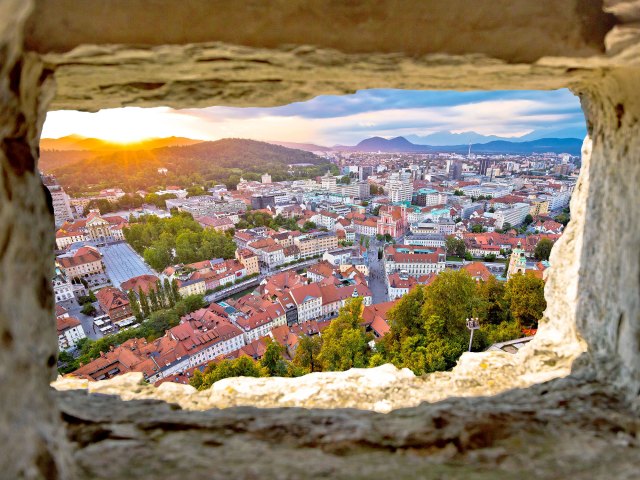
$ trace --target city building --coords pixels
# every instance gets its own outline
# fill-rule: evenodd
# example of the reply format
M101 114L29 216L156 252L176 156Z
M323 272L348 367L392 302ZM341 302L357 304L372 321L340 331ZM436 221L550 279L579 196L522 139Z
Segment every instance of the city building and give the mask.
M500 210L496 211L493 215L495 219L495 226L501 230L507 223L512 226L517 226L523 223L530 210L530 205L526 203L516 203L510 208Z
M442 248L432 248L410 245L391 245L384 248L384 256L383 256L386 275L396 272L401 272L413 276L425 275L431 273L441 273L445 268L446 259L445 252Z
M333 232L313 232L295 237L294 239L294 245L299 248L301 258L307 258L322 254L326 251L332 250L338 248L338 240L337 235Z
M412 202L413 186L410 173L404 172L394 172L389 177L386 184L387 194L390 201L395 203L404 202Z
M86 336L80 321L76 318L65 315L63 316L58 316L56 320L58 339L58 346L60 351L67 350L75 346L78 341L86 337Z
M58 184L54 177L50 176L42 176L43 183L50 193L51 195L52 202L54 213L55 226L57 227L61 225L65 222L73 219L73 215L69 197L65 192L62 186Z
M92 275L104 273L104 266L102 260L102 256L96 247L86 246L78 249L65 255L57 257L56 261L61 271L65 274L66 278L72 279L77 278L86 278Z
M133 317L129 301L127 294L116 288L112 287L104 287L95 294L102 310L110 319L113 324L122 324Z

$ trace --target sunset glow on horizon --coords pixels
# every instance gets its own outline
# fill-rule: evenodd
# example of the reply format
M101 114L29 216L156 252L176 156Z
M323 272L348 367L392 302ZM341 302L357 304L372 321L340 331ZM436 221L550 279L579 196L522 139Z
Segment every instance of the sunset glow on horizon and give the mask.
M548 91L458 92L406 91L402 90L364 90L352 95L336 96L320 96L308 101L278 107L260 108L215 107L177 110L167 107L144 108L131 107L103 110L95 113L72 111L49 111L42 133L42 138L56 138L72 135L102 139L113 143L127 144L155 138L184 137L196 140L217 140L223 138L246 138L265 141L284 141L316 143L329 146L337 144L352 144L371 136L393 137L404 136L413 141L420 137L443 131L456 133L467 132L513 138L540 133L540 136L580 137L585 135L585 123L578 99L567 90Z

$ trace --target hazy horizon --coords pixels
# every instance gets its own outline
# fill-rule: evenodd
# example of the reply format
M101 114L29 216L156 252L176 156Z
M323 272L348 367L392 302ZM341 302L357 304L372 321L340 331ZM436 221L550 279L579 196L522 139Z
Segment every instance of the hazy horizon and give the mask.
M430 143L436 145L452 145L458 143L480 143L496 139L529 140L546 137L583 138L586 133L585 121L578 99L566 89L547 91L448 92L377 89L359 91L351 95L322 95L310 100L277 107L262 108L214 107L178 110L165 107L147 108L127 107L96 112L60 111L48 112L41 137L53 139L73 135L116 142L133 142L153 138L182 137L197 140L218 140L224 138L244 138L263 141L309 143L330 147L336 145L354 145L366 138L377 136L387 138L402 136L414 143Z

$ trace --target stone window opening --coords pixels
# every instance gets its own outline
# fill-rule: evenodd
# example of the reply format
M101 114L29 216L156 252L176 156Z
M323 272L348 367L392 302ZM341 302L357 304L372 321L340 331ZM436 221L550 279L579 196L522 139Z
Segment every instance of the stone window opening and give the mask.
M428 1L390 10L389 2L346 4L321 13L296 1L282 3L277 14L258 5L213 12L200 5L216 27L195 24L189 31L175 28L185 22L183 5L162 0L157 7L173 24L157 31L162 19L145 22L132 4L115 2L98 16L87 3L67 0L63 10L53 1L6 0L0 18L0 377L3 387L0 396L0 471L9 478L199 478L214 471L242 478L351 478L373 474L403 478L457 476L482 479L488 470L541 478L632 478L637 474L640 378L640 229L637 222L640 144L638 9L633 1L513 1L505 11L490 5L470 10L465 2L448 2L446 12ZM457 89L546 89L568 87L580 96L590 133L583 146L583 169L571 202L572 221L554 250L546 290L548 308L535 341L507 360L491 352L465 356L455 370L418 379L382 369L375 380L358 371L306 376L301 379L264 379L250 387L229 381L225 391L211 392L219 409L196 411L206 406L176 386L152 390L133 379L97 383L92 392L50 389L55 372L57 342L53 327L52 253L54 249L52 209L36 171L39 135L47 109L94 109L126 105L192 107L215 103L244 106L282 104L320 94L379 86L421 89L445 88ZM307 409L283 408L282 391L293 386L299 394L290 401ZM454 14L476 18L461 24L454 38L447 34ZM507 391L496 396L482 396L491 382L504 382ZM254 28L252 37L234 15L243 15ZM114 29L95 28L106 15ZM233 408L241 397L256 408ZM415 20L428 14L430 29ZM264 26L271 22L281 26L275 33ZM458 399L462 389L473 396Z

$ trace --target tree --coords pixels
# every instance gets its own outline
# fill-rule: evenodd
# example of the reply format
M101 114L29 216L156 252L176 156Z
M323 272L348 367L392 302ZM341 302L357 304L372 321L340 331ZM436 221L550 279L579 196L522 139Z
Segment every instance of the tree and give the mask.
M525 217L524 222L523 222L525 226L527 226L534 222L533 217L531 214L527 214Z
M377 216L379 215L380 207L382 206L378 205L372 210L372 215Z
M317 228L317 224L311 221L306 221L303 225L302 230L306 232L314 229Z
M554 242L547 238L541 238L536 245L534 252L535 259L540 261L544 260L548 260L553 246Z
M158 303L160 308L168 308L169 304L165 297L162 281L159 278L156 284L156 294Z
M143 317L139 301L133 290L128 290L128 297L130 305L131 310L133 314L136 318L139 323L143 320Z
M570 215L567 213L563 212L556 216L554 220L560 223L566 227L570 220Z
M453 194L456 196L464 196L464 192L461 190L457 189L455 190L454 190Z
M426 318L433 316L438 316L445 322L448 333L466 332L466 318L473 316L479 311L480 301L476 288L476 283L466 270L451 271L445 270L437 276L435 280L424 290L424 304L421 311L421 317Z
M474 233L482 233L485 231L484 227L480 224L474 224L473 226L472 224L471 232Z
M499 281L492 275L488 279L477 284L477 291L481 301L480 304L478 314L482 325L491 324L497 325L508 319L508 306L504 300L505 290L505 284Z
M92 303L85 303L82 308L81 311L84 315L92 315L96 313L96 309Z
M448 254L460 257L464 257L466 250L465 242L461 239L459 239L452 235L445 238L445 247Z
M171 286L172 296L175 303L176 303L181 300L181 296L179 292L179 287L177 279L173 278L171 282Z
M193 376L190 381L190 384L199 390L204 390L208 388L214 383L225 378L241 376L250 377L260 377L263 373L255 361L244 356L234 360L225 359L217 363L210 363L206 368L204 372L196 369Z
M506 232L512 228L512 225L508 222L504 222L502 230L506 233Z
M143 288L140 288L138 293L140 302L141 310L143 317L146 318L149 316L151 310L150 307L147 296L142 289Z
M351 179L349 175L345 175L340 178L339 183L343 184L348 185L351 183Z
M178 325L179 323L179 318L175 311L169 310L160 310L152 313L147 321L145 326L147 330L146 333L146 337L150 340L160 337L169 329Z
M152 311L156 311L160 309L160 306L158 300L157 295L155 290L151 288L149 291L149 300L150 306Z
M338 315L324 331L322 337L322 345L318 359L322 366L323 371L341 371L356 367L367 367L371 352L368 343L369 339L360 323L362 307L362 298L354 298L348 300Z
M505 287L505 300L508 304L512 317L522 326L528 328L537 328L538 322L546 308L546 301L544 297L544 281L536 276L531 272L526 272L526 274L519 273L510 277Z
M282 355L284 348L274 341L269 341L265 352L260 362L260 364L267 374L269 376L286 376L287 370L286 362L283 360Z
M204 308L206 304L203 295L189 295L176 302L174 309L178 316L181 317L199 309Z
M176 300L174 292L171 283L168 278L165 278L164 281L163 290L168 303L170 308L172 308L175 306Z
M322 338L318 335L310 336L304 335L300 337L293 361L294 365L305 369L309 372L313 372L322 371L320 362L318 358L322 345Z

